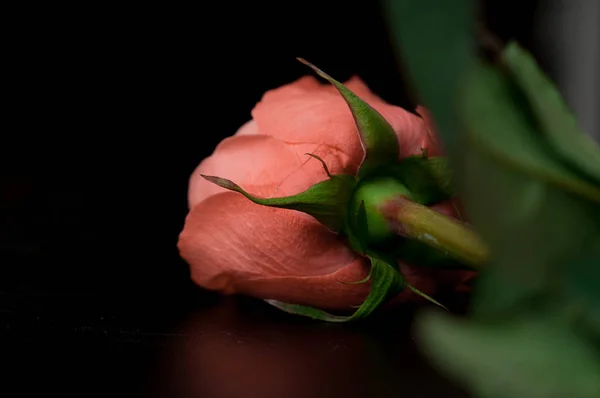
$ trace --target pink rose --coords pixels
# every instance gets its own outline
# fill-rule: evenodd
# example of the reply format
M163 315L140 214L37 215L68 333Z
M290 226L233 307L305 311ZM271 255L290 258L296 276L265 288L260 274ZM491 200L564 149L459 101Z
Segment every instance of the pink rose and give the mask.
M193 281L204 288L230 294L237 293L331 310L349 309L362 303L368 294L370 284L343 284L363 279L369 273L369 261L349 249L342 238L305 213L254 204L239 193L228 191L202 178L201 174L217 176L231 180L253 195L267 198L288 196L299 193L328 178L321 163L305 154L312 153L323 159L332 173L356 174L364 154L353 117L346 103L333 86L321 84L314 77L303 77L295 82L267 92L252 111L252 119L238 130L236 134L223 140L211 156L203 160L191 176L188 197L190 210L179 238L178 247L181 255L189 264ZM427 148L429 155L439 155L441 151L426 111L418 108L422 118L385 102L374 94L359 78L355 77L344 84L384 116L395 130L399 141L401 158L421 153L422 148ZM442 274L453 275L451 283L459 282L464 273L423 270L399 264L409 283L427 294L434 292ZM454 212L449 206L438 205L437 210L450 214ZM400 298L412 297L407 288Z

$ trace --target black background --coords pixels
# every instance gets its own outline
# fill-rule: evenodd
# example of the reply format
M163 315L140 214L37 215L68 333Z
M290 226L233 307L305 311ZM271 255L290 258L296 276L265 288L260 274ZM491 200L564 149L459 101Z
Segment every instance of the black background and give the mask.
M188 177L196 165L213 151L215 145L250 118L250 111L265 90L293 81L310 71L294 59L301 55L342 81L357 73L384 99L407 108L414 106L404 86L385 31L378 2L287 2L275 5L264 2L210 2L203 5L142 4L138 6L32 7L9 14L11 23L2 58L7 100L1 144L3 165L0 178L0 351L2 396L28 396L34 389L65 396L108 394L115 396L227 397L298 396L465 396L434 373L419 357L410 334L411 309L406 308L366 325L324 325L284 315L253 299L221 298L191 285L186 264L177 256L176 241L187 211L186 194ZM484 17L490 29L504 39L515 37L536 53L530 25L537 5L534 1L487 1ZM463 308L460 297L454 308Z

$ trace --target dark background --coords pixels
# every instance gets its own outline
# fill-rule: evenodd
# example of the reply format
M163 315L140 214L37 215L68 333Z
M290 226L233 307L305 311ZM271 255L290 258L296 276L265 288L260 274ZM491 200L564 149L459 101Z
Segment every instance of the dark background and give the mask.
M28 396L34 389L69 397L108 394L115 396L230 397L295 396L465 396L439 377L420 359L410 335L411 308L364 325L325 325L284 315L253 299L221 298L191 285L186 264L177 256L176 241L187 211L186 184L193 169L218 143L250 118L250 111L264 91L292 81L310 72L294 58L301 55L342 81L357 73L384 99L407 108L414 106L405 89L375 1L362 1L351 7L337 2L286 2L272 4L249 2L178 6L171 3L77 8L31 7L11 14L12 23L3 53L8 102L2 136L3 166L0 179L0 362L5 368L0 377L0 396ZM487 1L484 16L488 28L503 39L516 38L538 55L532 29L537 1ZM464 308L459 297L455 309Z

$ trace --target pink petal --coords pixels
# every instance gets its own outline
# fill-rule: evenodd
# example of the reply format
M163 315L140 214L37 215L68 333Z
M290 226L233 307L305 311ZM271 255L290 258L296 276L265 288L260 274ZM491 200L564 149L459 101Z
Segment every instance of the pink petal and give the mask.
M365 260L349 250L339 236L330 232L313 218L305 214L289 210L269 208L252 203L238 193L226 192L209 197L193 208L186 219L185 226L179 238L178 246L181 255L190 265L192 278L199 286L229 294L238 293L331 309L347 309L362 302L368 292L368 285L347 285L339 282L360 280L366 276L368 269Z
M341 96L330 84L320 84L314 77L303 77L295 82L267 92L252 111L253 118L257 122L259 133L274 136L288 143L316 143L333 148L347 155L351 159L349 172L355 173L363 156L363 152L351 112ZM420 153L422 147L429 145L428 128L421 118L401 108L388 104L370 91L360 78L354 76L345 85L382 114L390 123L396 132L399 139L402 157Z
M255 135L259 133L258 131L258 127L257 123L253 120L250 120L240 127L234 135L236 136L243 135Z
M208 197L227 190L205 180L200 174L217 176L231 180L253 194L262 197L278 197L296 194L327 178L327 174L319 161L304 154L313 153L321 157L326 163L331 173L343 172L348 163L348 159L345 155L323 146L312 144L289 145L271 136L246 134L242 134L227 138L219 144L212 155L201 162L191 175L188 193L188 201L190 209Z
M435 122L433 116L429 110L422 106L418 106L416 110L419 115L423 118L427 132L424 143L424 147L428 148L428 156L440 156L444 155L443 145L437 134L437 130Z
M339 236L330 232L310 216L295 211L269 208L251 203L241 195L233 192L226 192L210 197L192 209L186 220L184 229L180 235L178 245L181 256L190 264L192 280L199 285L207 289L220 291L227 294L240 293L262 298L307 305L330 310L350 310L352 306L360 305L368 295L370 283L351 285L340 283L362 280L368 272L368 260L358 256L349 250ZM409 283L427 294L434 294L440 285L459 284L466 278L465 273L453 271L436 271L400 264L401 270ZM402 301L420 299L406 288L394 301Z
M378 111L392 126L398 138L400 146L400 158L420 154L422 149L427 148L430 155L437 152L434 132L427 123L427 120L403 109L389 104L372 92L359 77L355 76L344 84L362 99ZM426 109L422 107L418 107L417 111Z

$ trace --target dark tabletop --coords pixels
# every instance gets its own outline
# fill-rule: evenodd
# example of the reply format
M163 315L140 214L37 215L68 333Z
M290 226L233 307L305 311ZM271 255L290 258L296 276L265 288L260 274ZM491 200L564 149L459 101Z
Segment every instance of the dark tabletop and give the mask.
M287 315L257 300L238 297L221 297L192 288L188 294L162 301L150 298L120 297L103 298L93 294L0 294L0 345L3 385L9 396L29 396L41 392L57 396L174 397L239 398L252 397L463 397L467 396L439 376L421 358L410 328L415 309L406 305L387 311L362 324L327 324Z
M178 231L185 216L185 183L179 187L169 210L150 212L150 205L158 207L159 199L151 199L143 206L135 206L134 199L138 184L124 186L119 197L96 193L100 178L90 183L65 174L53 180L21 177L2 180L4 191L1 218L0 240L3 245L0 266L0 397L28 397L40 394L67 397L109 396L116 397L222 398L271 397L462 397L466 396L434 372L420 356L410 328L416 307L409 305L398 306L381 312L364 323L329 324L286 314L259 300L245 297L225 297L204 291L191 283L187 266L178 255L175 244ZM455 312L465 310L466 297L439 297ZM100 188L116 189L106 181Z

